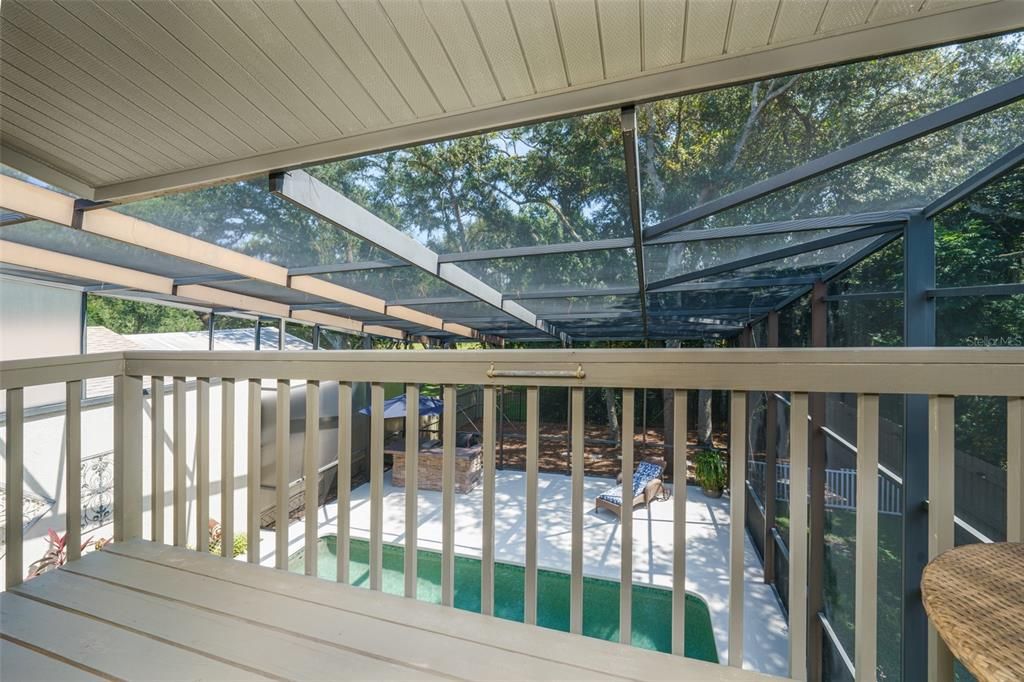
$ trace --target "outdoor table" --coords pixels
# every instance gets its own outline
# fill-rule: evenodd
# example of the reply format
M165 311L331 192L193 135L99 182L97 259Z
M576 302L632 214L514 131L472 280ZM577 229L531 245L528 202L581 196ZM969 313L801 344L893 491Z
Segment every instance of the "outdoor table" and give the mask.
M925 609L937 632L957 659L982 682L1024 681L1024 544L1020 543L969 544L943 553L925 567L922 582L922 596Z

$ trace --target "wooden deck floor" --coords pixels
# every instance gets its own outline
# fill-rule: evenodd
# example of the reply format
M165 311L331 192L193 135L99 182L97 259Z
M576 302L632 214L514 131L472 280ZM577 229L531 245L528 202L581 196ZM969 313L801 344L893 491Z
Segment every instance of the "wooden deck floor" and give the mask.
M500 679L767 680L776 678L492 618L156 544L140 541L116 544L0 595L0 677L4 680L44 680L104 678L133 679Z

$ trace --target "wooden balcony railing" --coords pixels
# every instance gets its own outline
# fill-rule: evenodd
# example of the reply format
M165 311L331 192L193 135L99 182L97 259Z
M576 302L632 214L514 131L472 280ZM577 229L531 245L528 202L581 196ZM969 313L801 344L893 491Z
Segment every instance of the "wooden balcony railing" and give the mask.
M953 546L954 462L954 395L1004 396L1008 401L1008 537L1020 542L1024 529L1021 493L1024 472L1024 349L684 350L556 350L419 352L412 351L274 352L132 352L0 362L0 387L6 391L6 586L19 585L23 575L24 388L53 383L66 383L66 487L70 509L78 505L82 381L102 377L114 377L114 540L141 538L164 542L163 505L152 504L149 528L144 528L144 403L150 402L152 475L149 484L153 500L162 499L169 482L174 545L207 548L208 527L196 522L194 538L186 537L186 377L196 377L196 519L208 519L210 492L210 380L221 379L221 517L224 538L233 538L235 525L230 500L236 474L247 477L247 509L248 561L259 562L260 391L263 380L276 380L276 528L288 528L288 430L291 381L305 381L306 433L302 467L307 480L316 480L321 382L339 382L337 580L348 582L352 384L371 383L369 572L371 589L381 590L383 565L384 383L404 383L408 399L407 431L406 544L417 545L417 437L419 384L443 385L443 435L454 434L457 385L483 385L483 528L481 602L484 614L494 612L496 386L527 386L525 622L537 622L539 386L571 387L571 507L570 628L583 631L583 400L585 387L623 388L623 423L633 422L635 389L674 389L674 433L685 433L687 389L730 390L732 415L744 415L749 391L786 391L791 394L789 499L808 499L808 393L857 393L856 578L855 615L857 634L854 660L858 678L874 679L877 609L878 411L880 393L929 395L930 555ZM805 679L808 627L807 586L808 508L802 504L790 508L789 651L791 678ZM730 495L730 564L728 665L740 667L743 659L744 494ZM442 463L442 604L453 605L455 573L455 441L444 437ZM675 486L672 585L685 585L686 485ZM632 599L631 531L623 525L619 631L628 642ZM747 420L733 419L730 425L731 490L745 490ZM683 653L684 590L674 590L672 599L673 653ZM317 516L306 513L305 572L313 575L317 565ZM172 481L163 481L165 421L171 420ZM931 655L935 670L948 677L950 657L933 637ZM415 595L416 552L405 552L406 596ZM243 386L248 393L246 425L235 424L235 391ZM632 439L622 441L623 479L629 481L634 467ZM276 533L276 566L287 569L287 533ZM247 456L240 461L232 437L235 428L247 429ZM674 439L674 471L685 471L685 438ZM71 560L80 541L78 523L67 524ZM172 388L172 413L166 416L162 400L168 380ZM317 485L305 486L305 505L315 508Z

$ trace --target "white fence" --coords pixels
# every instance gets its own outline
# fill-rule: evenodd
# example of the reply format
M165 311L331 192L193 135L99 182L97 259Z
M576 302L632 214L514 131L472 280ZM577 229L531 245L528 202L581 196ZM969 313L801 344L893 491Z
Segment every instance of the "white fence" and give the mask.
M825 469L826 489L825 493L826 509L856 510L856 485L857 473L855 469ZM878 478L878 497L879 513L897 515L902 513L901 489L898 482L880 472ZM788 502L790 498L790 464L781 462L776 464L776 500ZM748 476L753 480L759 481L762 485L754 489L763 488L765 477L765 461L748 461Z

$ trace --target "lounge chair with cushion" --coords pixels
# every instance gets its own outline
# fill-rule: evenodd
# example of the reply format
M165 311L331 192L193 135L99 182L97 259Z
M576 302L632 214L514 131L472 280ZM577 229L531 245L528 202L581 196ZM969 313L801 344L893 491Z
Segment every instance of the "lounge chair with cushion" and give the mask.
M632 501L630 510L640 505L647 506L653 501L663 496L666 492L661 479L664 468L663 460L652 459L640 462L635 468L632 484ZM597 497L595 501L595 511L603 508L613 512L621 518L622 514L623 496L622 476L621 472L617 480L621 484Z

